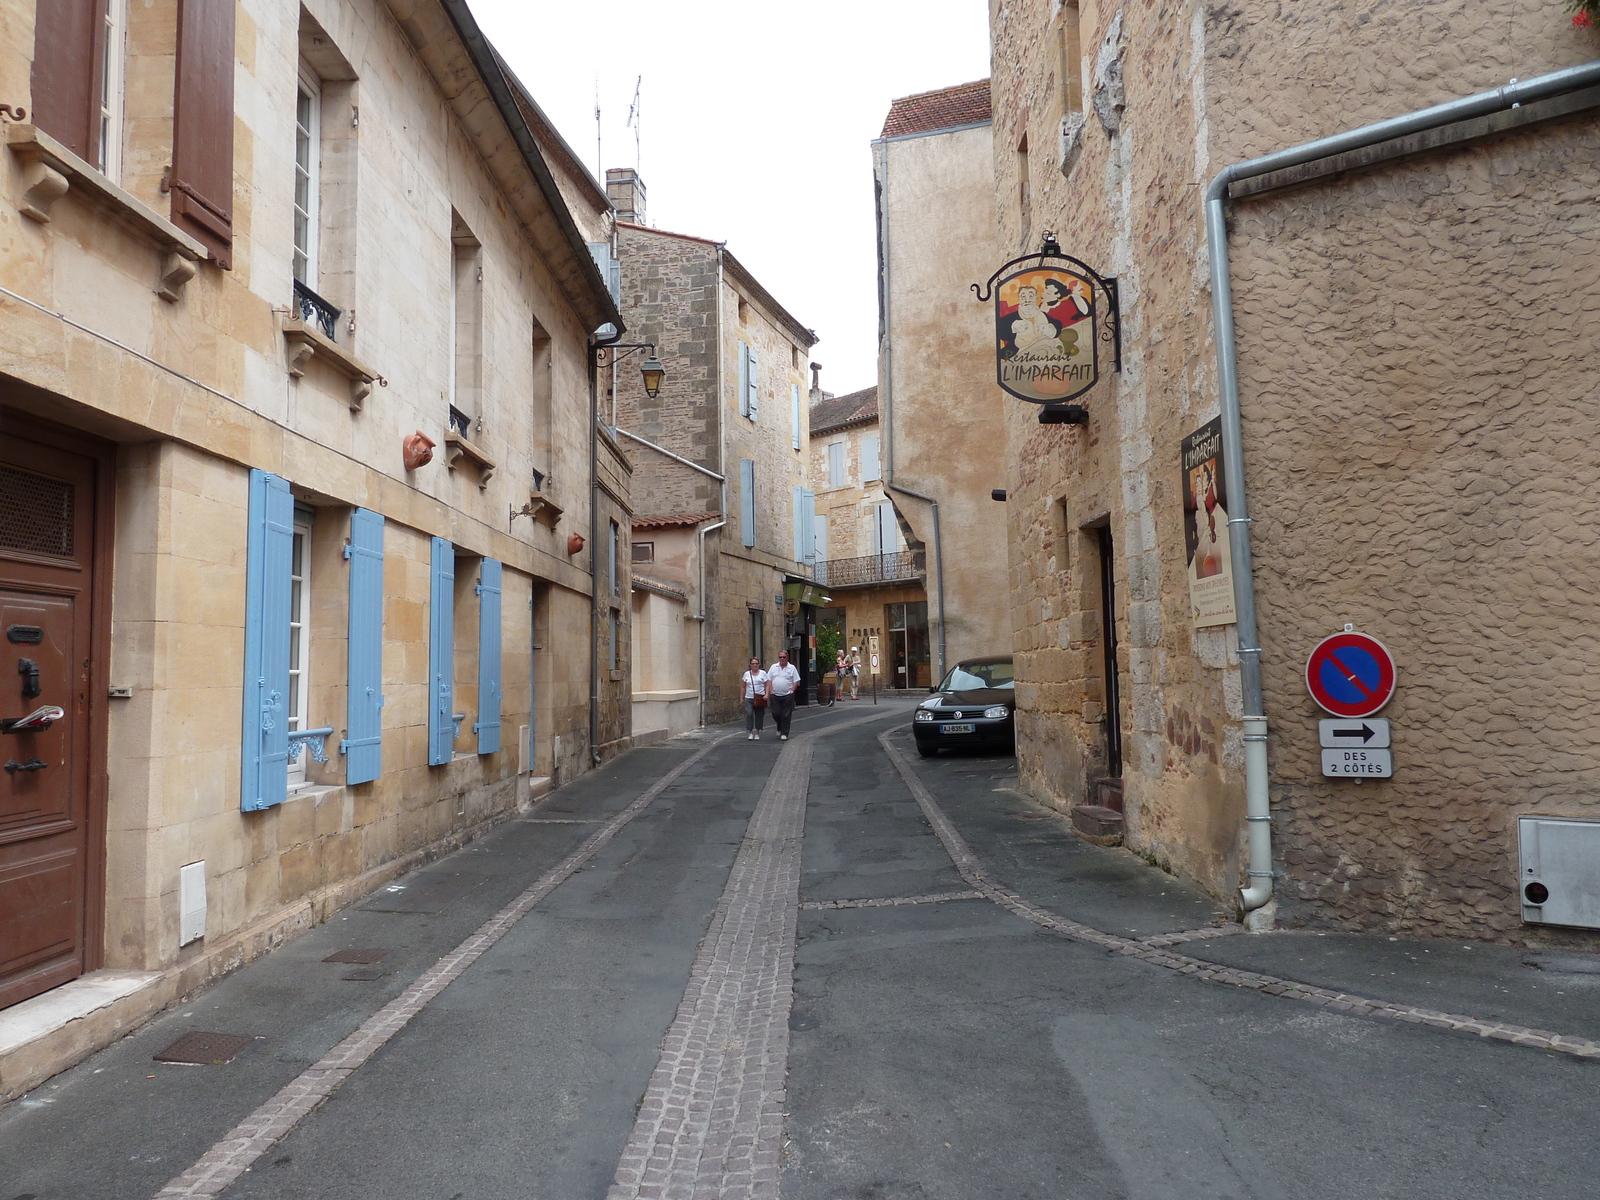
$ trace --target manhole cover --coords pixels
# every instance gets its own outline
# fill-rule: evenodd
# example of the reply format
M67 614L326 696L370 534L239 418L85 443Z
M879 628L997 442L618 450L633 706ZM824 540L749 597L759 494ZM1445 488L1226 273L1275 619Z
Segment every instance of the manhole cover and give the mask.
M379 962L389 954L390 950L379 948L366 948L364 949L347 949L338 951L321 960L327 963L371 964Z
M193 1031L182 1036L163 1050L153 1056L154 1061L206 1065L228 1063L241 1051L253 1042L254 1038L211 1032Z

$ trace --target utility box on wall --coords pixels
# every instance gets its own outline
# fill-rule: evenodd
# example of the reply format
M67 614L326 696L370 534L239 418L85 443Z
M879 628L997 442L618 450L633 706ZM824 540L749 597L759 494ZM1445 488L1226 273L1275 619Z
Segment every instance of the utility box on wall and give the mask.
M1522 919L1526 922L1600 929L1600 821L1519 817L1520 876L1519 885Z

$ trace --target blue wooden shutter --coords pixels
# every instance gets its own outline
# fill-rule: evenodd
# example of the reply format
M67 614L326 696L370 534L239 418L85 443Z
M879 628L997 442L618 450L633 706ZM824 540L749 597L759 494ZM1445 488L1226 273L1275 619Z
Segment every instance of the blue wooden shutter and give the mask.
M346 755L346 783L350 785L372 781L381 775L382 689L384 516L359 507L352 512L350 538L344 554L350 562L349 585L347 691L347 730L339 749Z
M741 340L739 344L738 379L738 395L740 415L750 416L750 352L747 344Z
M799 490L801 500L802 520L801 555L797 561L814 564L817 560L816 537L815 491L803 488Z
M242 757L240 809L247 811L263 809L285 801L287 792L291 594L294 506L286 480L259 470L252 470L249 482Z
M452 761L454 739L453 709L454 547L450 540L434 537L432 541L432 574L430 616L429 668L429 765L440 765Z
M497 752L501 745L502 679L502 562L485 557L481 562L480 581L476 589L480 600L478 719L474 727L478 737L477 751L480 755Z
M879 438L876 434L863 437L861 445L861 475L863 483L875 481L880 478Z
M747 352L748 364L748 416L754 422L758 419L759 387L758 359L754 348L749 348Z
M801 393L800 385L796 383L791 383L791 392L792 448L798 450L802 448L802 416Z
M793 557L796 562L805 562L805 540L804 489L795 485L792 490Z
M741 539L744 546L753 547L756 543L755 467L754 460L740 458L740 469Z

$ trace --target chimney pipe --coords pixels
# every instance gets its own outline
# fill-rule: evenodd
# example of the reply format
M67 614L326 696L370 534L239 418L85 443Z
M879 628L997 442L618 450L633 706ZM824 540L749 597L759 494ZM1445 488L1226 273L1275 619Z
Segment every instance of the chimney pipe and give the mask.
M637 171L632 168L612 168L606 170L605 187L607 195L616 211L617 221L640 225L645 225L645 187Z

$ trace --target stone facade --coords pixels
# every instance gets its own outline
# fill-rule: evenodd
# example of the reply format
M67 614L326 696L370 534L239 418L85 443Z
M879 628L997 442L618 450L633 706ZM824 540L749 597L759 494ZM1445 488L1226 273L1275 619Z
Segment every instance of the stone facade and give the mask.
M896 508L908 545L925 553L934 675L963 658L1011 651L1009 607L1001 582L1006 576L1006 513L989 495L1005 484L1005 434L999 390L993 382L992 318L987 307L974 301L967 285L986 279L999 259L994 234L994 184L988 89L982 82L896 100L873 151L879 223L880 344L879 397L885 489ZM935 535L933 505L913 492L938 502L939 536ZM944 618L938 626L941 589Z
M308 0L304 8L244 0L235 7L232 269L222 269L168 220L161 165L171 160L175 0L130 5L119 180L62 151L49 136L9 123L11 151L1 156L0 256L8 331L0 350L0 408L10 438L37 429L108 462L111 522L97 532L109 578L105 650L86 701L107 745L89 770L106 788L89 796L88 930L79 965L163 972L180 981L148 995L179 995L512 811L550 781L589 769L591 553L568 554L568 535L591 530L589 332L617 315L583 242L610 237L610 206L550 128L531 130L545 160L525 160L512 136L516 97L497 109L485 72L435 0ZM246 544L252 467L281 476L306 517L306 726L331 726L326 763L308 762L285 803L241 812L241 718L247 626ZM372 782L344 786L350 514L358 506L383 515L382 774ZM321 74L322 293L341 310L330 337L299 332L291 277L297 76L303 58ZM433 537L457 549L454 700L466 714L451 762L428 766L430 576ZM495 753L477 752L479 573L485 558L502 562L502 742ZM603 452L601 527L616 519L622 531L622 663L600 685L602 739L626 745L628 461L610 445ZM0 93L29 109L35 6L29 0L0 2ZM180 947L179 867L204 862L204 935ZM401 441L417 430L437 444L431 463L407 471ZM452 270L474 323L471 339L450 336ZM470 427L450 429L447 398L454 391Z
M684 587L687 600L701 613L705 721L727 720L738 711L738 680L750 651L753 621L763 630L762 653L770 662L787 642L782 598L785 579L810 576L796 537L797 490L807 485L808 434L805 372L815 336L779 305L724 246L704 239L619 223L618 248L622 277L622 308L632 340L653 343L668 374L657 398L647 397L636 369L620 366L611 385L617 429L635 465L634 492L641 521L670 517L708 530L703 539L705 563L685 564L682 577L665 579ZM752 545L745 545L744 461L754 477ZM757 365L750 381L755 407L740 392L748 354Z
M1580 663L1596 616L1585 568L1597 515L1578 443L1593 392L1592 349L1575 316L1595 302L1594 249L1572 232L1594 217L1593 117L1575 117L1231 202L1229 239L1269 744L1280 922L1509 940L1588 939L1519 921L1517 816L1597 817L1580 781L1600 765ZM1002 258L1037 248L1043 229L1120 285L1124 366L1085 397L1089 425L1039 427L1030 406L1006 400L1010 539L1023 781L1065 808L1085 802L1108 767L1099 549L1113 547L1127 843L1226 897L1241 881L1244 810L1238 648L1232 627L1195 629L1189 612L1179 441L1219 413L1205 239L1198 197L1222 165L1593 58L1595 41L1545 5L1448 1L1274 12L1266 20L1198 2L1158 12L1132 5L1001 0L992 3L995 195ZM1326 780L1303 665L1312 646L1348 623L1383 640L1398 660L1393 780ZM1361 87L1347 88L1349 63L1360 63Z

